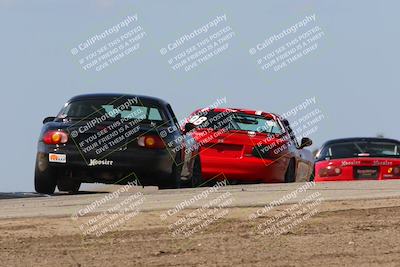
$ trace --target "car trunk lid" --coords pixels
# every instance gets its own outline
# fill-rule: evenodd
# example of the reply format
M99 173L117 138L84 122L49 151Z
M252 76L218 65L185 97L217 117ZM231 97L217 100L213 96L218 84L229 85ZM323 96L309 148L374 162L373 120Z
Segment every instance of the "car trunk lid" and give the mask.
M276 143L278 139L269 137L265 134L253 132L234 130L219 130L215 131L211 129L197 129L194 134L194 137L198 143L202 146L202 153L207 156L214 157L234 158L249 157L255 156L253 151L256 146L267 146Z

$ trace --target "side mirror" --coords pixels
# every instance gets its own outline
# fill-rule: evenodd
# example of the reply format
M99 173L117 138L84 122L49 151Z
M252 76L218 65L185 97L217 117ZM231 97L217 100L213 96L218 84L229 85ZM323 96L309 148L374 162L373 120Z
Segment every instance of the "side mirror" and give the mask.
M311 139L309 138L305 138L307 137L303 138L302 137L300 148L303 148L311 146L313 143Z
M185 134L195 129L197 127L192 123L186 123L184 127L184 132Z
M56 117L47 117L43 119L43 124L47 123L48 122L54 121Z
M284 119L280 121L286 126L289 126L289 121L286 119Z

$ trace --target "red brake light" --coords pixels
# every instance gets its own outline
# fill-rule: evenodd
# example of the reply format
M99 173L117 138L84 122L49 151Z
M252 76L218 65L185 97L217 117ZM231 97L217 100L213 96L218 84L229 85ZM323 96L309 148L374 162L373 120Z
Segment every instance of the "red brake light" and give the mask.
M255 149L251 146L246 146L244 147L243 156L246 157L251 157L255 156L253 154L253 149Z
M400 167L397 167L393 168L393 174L396 176L400 176Z
M328 167L323 168L319 170L319 176L321 177L325 177L338 176L342 174L342 169L339 167L332 166L328 166Z
M400 166L398 166L394 167L392 169L392 167L388 169L388 173L393 175L394 176L399 177L400 175Z
M164 142L159 136L155 135L145 135L147 136L142 136L138 138L138 145L142 147L154 149L163 149L166 147Z
M68 142L68 136L66 132L56 130L52 130L47 132L46 132L43 137L43 139L44 143L49 144L64 144Z

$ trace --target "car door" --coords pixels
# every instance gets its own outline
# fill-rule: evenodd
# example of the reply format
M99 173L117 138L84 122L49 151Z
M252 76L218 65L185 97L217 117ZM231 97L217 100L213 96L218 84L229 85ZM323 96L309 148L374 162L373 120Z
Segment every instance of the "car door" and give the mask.
M313 159L311 151L301 147L295 134L291 127L289 122L286 119L281 121L289 135L290 139L289 151L296 160L296 182L302 182L309 181L312 171L312 163Z
M175 115L173 111L171 106L167 103L166 108L169 114L170 118L174 125L173 130L176 140L181 140L182 145L177 153L180 153L182 161L181 162L182 166L182 170L181 177L190 177L192 174L195 157L197 156L199 149L196 142L191 134L185 133L183 132Z

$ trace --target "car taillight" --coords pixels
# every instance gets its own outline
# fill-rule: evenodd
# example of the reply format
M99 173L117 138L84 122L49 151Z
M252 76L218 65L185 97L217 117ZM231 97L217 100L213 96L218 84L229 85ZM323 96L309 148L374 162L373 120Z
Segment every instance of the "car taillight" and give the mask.
M50 130L44 134L43 139L44 143L49 144L64 144L68 142L68 134L62 131L54 130Z
M142 136L138 138L138 145L142 147L156 149L163 149L166 147L164 142L159 136L153 135L145 135L147 136Z
M332 166L328 166L328 167L323 168L319 170L319 173L318 173L320 177L326 177L337 176L341 175L342 171L343 170L339 167Z
M397 167L390 168L388 169L388 173L393 175L394 176L400 177L400 166L395 166Z

